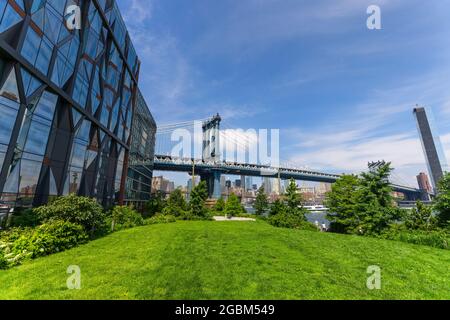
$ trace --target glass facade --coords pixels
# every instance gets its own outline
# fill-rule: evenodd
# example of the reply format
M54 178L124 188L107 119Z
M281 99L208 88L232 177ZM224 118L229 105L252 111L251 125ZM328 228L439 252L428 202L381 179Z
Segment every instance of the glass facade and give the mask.
M46 202L52 197L73 193L97 198L106 207L125 199L129 201L145 199L146 186L151 184L152 165L144 167L149 172L136 169L136 174L126 179L128 161L128 155L141 159L153 159L153 150L155 123L137 87L140 63L117 6L114 0L0 0L0 199L16 206L38 205ZM82 14L80 30L70 30L66 24L66 9L72 5L78 5ZM127 183L135 177L143 185L126 191L125 184L133 187L136 183ZM139 150L135 152L129 146L138 140ZM142 150L143 140L147 146ZM133 121L135 108L137 116Z
M424 108L415 108L414 111L421 140L431 180L432 186L436 191L438 183L443 176L444 171L448 171L447 164L440 140L435 127L431 110Z
M143 204L149 200L151 195L151 186L153 173L155 148L156 124L140 91L138 91L133 122L133 129L131 139L131 145L129 155L129 162L127 179L126 184L126 192L125 199L126 203L131 204L138 209L142 209Z

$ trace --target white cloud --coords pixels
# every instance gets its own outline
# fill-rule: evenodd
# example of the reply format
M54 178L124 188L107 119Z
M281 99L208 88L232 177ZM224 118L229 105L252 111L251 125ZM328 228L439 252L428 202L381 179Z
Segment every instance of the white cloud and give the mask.
M338 143L319 149L297 154L291 157L291 161L298 163L304 163L316 168L323 170L328 170L333 167L337 172L348 172L357 173L366 169L369 161L385 160L392 162L394 168L396 168L396 175L402 177L401 180L407 180L409 184L415 184L415 175L420 171L424 171L424 157L419 139L414 136L406 135L395 135L369 139L355 143L344 142ZM349 136L353 135L350 132Z
M125 11L123 17L127 26L131 26L145 22L147 20L152 18L152 14L153 4L152 0L128 0L129 5Z
M442 136L441 137L441 141L448 164L450 167L450 133L447 134ZM447 168L447 170L450 170L450 168Z
M383 160L391 161L396 169L396 176L412 185L416 184L416 175L421 171L426 171L425 160L413 116L412 111L415 104L430 106L437 111L446 101L450 101L450 95L446 89L448 84L448 69L428 73L419 79L408 80L396 87L379 88L373 89L366 101L351 108L353 112L344 116L335 122L317 126L308 132L297 129L291 129L284 132L294 140L287 150L301 150L290 157L291 161L327 171L332 170L339 172L350 172L357 173L365 169L369 161ZM443 135L442 142L448 158L450 155L450 135ZM406 113L410 120L405 122Z

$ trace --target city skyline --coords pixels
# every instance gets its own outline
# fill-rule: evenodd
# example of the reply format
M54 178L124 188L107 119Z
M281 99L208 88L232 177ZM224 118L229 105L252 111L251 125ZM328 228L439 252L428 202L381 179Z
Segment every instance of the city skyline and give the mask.
M343 1L339 5L331 1L271 3L248 2L239 4L226 1L220 4L201 1L191 4L175 1L170 3L156 0L144 2L127 0L119 2L132 38L139 39L137 49L144 62L141 80L144 94L157 108L155 115L158 124L208 117L217 112L240 128L281 128L281 152L291 161L327 171L358 173L364 169L368 161L380 159L392 161L398 175L410 184L416 184L416 174L427 170L411 109L417 104L431 107L439 120L438 127L447 158L450 154L450 94L446 89L450 84L448 68L450 46L440 40L450 35L450 28L444 28L448 4L433 0L425 7L418 1L381 2L383 30L370 31L365 27L367 7L370 1ZM238 28L246 31L237 33Z

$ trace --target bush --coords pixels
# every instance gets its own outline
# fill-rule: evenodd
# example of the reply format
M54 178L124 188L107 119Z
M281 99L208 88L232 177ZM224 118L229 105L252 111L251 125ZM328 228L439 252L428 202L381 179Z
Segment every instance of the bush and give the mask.
M147 219L144 222L145 225L161 224L168 223L172 223L176 222L176 218L174 216L168 215L155 215L154 217Z
M427 206L419 200L416 204L416 208L414 208L410 211L405 210L403 218L405 227L409 230L416 230L429 231L437 229L438 224L438 220L433 214L432 207Z
M40 223L40 219L37 213L31 209L22 209L17 212L12 216L11 223L11 227L35 227L39 225Z
M8 268L9 267L9 263L5 257L4 254L3 250L0 247L0 270L4 270Z
M224 209L225 211L225 206L226 204L223 198L222 197L218 199L218 200L214 206L213 210L218 213L224 214L223 213Z
M29 230L24 230L22 236L13 242L12 253L18 254L23 253L30 253L31 258L35 258L66 250L77 246L88 241L88 237L82 226L66 221L57 221L55 220L40 226L35 229Z
M95 199L85 197L81 197L71 194L72 195L57 198L55 201L50 204L34 209L40 219L41 219L45 222L56 220L61 220L80 225L88 232L94 233L96 230L100 230L104 225L105 221L105 215L102 208Z
M161 214L166 204L164 192L163 194L160 190L156 194L152 195L151 199L146 203L145 208L145 216L147 217L151 217L158 214Z
M137 226L141 226L144 224L144 220L140 214L132 208L127 206L117 206L112 210L110 220L111 218L111 230L112 232L123 229L132 228Z
M0 243L0 269L18 265L28 258L34 259L35 258L66 250L77 246L88 241L88 237L82 226L68 222L55 220L33 229L29 228L15 228L1 234Z
M428 231L418 230L406 230L400 226L391 228L389 231L384 232L381 236L381 238L389 240L399 241L413 244L420 245L428 246L443 249L449 249L450 238L450 234L443 230Z
M304 220L302 216L298 215L291 214L283 212L272 216L267 219L268 223L276 227L285 228L295 229L299 229L313 231L318 231L318 228L314 225Z
M181 215L176 217L177 220L188 221L199 221L212 220L214 213L215 212L210 211L205 208L205 209L202 216L194 215L193 211L191 210L186 211Z

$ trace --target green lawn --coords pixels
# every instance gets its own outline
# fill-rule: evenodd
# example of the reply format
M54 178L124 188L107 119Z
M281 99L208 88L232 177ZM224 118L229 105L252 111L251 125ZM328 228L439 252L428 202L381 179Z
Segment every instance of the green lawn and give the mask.
M450 251L361 237L345 236L274 228L262 222L178 222L173 224L146 226L117 233L72 250L26 263L22 266L6 271L0 271L0 298L5 299L436 299L450 299ZM366 288L367 268L370 264L382 267L382 290L371 291ZM66 270L69 265L80 265L82 276L82 290L68 290L66 286L67 275Z

